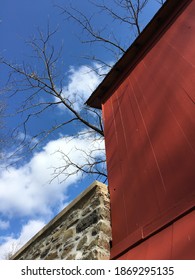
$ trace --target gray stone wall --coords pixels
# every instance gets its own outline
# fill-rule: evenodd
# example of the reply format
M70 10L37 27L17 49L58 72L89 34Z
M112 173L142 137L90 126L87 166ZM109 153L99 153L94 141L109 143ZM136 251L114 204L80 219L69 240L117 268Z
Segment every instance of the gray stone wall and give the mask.
M53 260L57 259L76 260L93 260L110 259L110 253L111 230L110 221L110 204L108 190L107 186L97 181L92 184L52 220L26 244L12 257L12 259L29 260Z

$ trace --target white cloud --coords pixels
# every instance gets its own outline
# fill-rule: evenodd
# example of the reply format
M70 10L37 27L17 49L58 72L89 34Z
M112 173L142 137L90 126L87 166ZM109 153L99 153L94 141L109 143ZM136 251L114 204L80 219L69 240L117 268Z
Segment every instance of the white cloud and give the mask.
M45 224L43 221L39 220L29 220L27 224L23 226L18 238L15 238L11 236L5 237L0 237L0 240L2 244L0 246L0 259L6 259L8 258L16 252L41 229L43 228Z
M87 134L82 134L82 136L77 135L75 138L68 137L63 137L57 140L51 141L45 146L41 152L35 154L29 162L18 168L11 167L9 170L3 170L0 175L0 213L5 216L8 215L15 216L24 216L43 215L47 216L52 214L52 209L57 206L60 208L63 204L67 202L67 190L70 185L77 182L81 178L82 174L81 172L76 173L74 166L69 166L67 170L68 173L73 173L73 175L69 177L63 182L64 177L62 170L65 163L62 152L67 155L74 162L78 164L84 164L86 161L86 153L90 154L92 149L97 148L93 155L97 156L100 154L99 147L104 148L104 143L99 141L93 141L94 139ZM51 181L53 171L53 167L58 168L58 172L62 172L62 174L58 177L59 181L63 181L60 185L57 180Z
M85 102L99 84L102 80L103 76L103 72L105 74L107 73L109 69L102 68L101 64L96 64L91 65L93 66L91 67L87 65L83 65L77 68L72 66L71 66L69 71L68 74L68 81L67 85L63 88L62 96L66 97L72 104L75 110L80 111L81 111ZM92 69L92 68L96 70L92 70Z
M3 217L16 218L26 217L28 219L36 219L37 215L41 219L46 220L50 219L53 214L54 209L62 210L70 200L68 196L68 191L69 187L78 182L82 177L82 172L77 172L74 166L67 166L67 158L63 155L68 155L70 160L77 164L86 164L89 159L92 163L95 157L99 157L104 155L104 143L101 139L94 141L94 137L85 131L72 138L69 136L62 136L58 139L49 142L44 146L40 152L35 153L29 162L25 162L21 167L11 167L7 170L3 169L0 172L0 213ZM86 65L77 68L71 67L69 73L69 79L67 84L63 90L63 95L69 98L76 110L81 111L84 103L92 92L98 85L101 81L102 77L93 71ZM31 220L23 228L18 238L12 235L0 237L0 259L9 253L16 251L45 224L40 220ZM7 229L11 225L5 220L0 220L0 229ZM55 174L54 170L62 174L54 180L51 180ZM73 174L64 180L65 176L65 172ZM91 155L91 158L86 156L86 154ZM100 75L102 70L98 69ZM20 133L19 137L24 136ZM65 171L63 167L67 167ZM100 66L96 65L97 69Z
M9 225L9 221L0 220L0 230L4 230L9 228L10 224Z
M86 131L82 131L82 133L72 138L68 136L49 142L43 149L41 152L35 154L29 162L18 168L11 167L9 171L5 170L0 173L0 213L4 216L17 218L18 217L30 217L32 218L22 229L17 239L12 233L10 236L0 236L0 259L7 257L11 253L15 252L33 236L39 230L44 226L44 222L41 220L48 220L48 216L52 213L52 209L57 208L61 210L66 206L69 201L69 197L67 197L67 190L71 184L76 183L81 179L82 174L81 172L77 173L74 167L68 167L68 173L72 172L74 174L60 184L54 179L51 183L47 183L52 179L53 167L58 168L58 171L62 171L61 167L66 164L63 157L63 153L69 156L70 160L78 164L86 164L86 154L88 153L94 156L103 156L104 152L104 142L99 140L94 141L94 138ZM10 223L0 219L0 229L6 229ZM65 174L61 174L58 180L63 181ZM34 214L39 216L39 220L36 220ZM32 220L33 215L35 220Z

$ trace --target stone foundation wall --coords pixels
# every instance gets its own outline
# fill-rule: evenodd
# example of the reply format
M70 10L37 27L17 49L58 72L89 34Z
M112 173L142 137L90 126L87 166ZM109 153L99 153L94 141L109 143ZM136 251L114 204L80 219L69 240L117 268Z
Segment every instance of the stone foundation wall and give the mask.
M110 259L110 253L111 230L110 221L110 204L107 186L99 182L96 181L91 185L72 202L52 220L25 245L12 257L12 259L29 260L53 260L57 259L74 260L93 260Z

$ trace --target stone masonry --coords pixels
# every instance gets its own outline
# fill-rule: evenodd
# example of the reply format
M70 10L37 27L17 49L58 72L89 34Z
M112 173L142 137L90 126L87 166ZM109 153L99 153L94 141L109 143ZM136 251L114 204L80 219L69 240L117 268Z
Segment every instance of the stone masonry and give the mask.
M111 232L110 217L110 204L108 190L107 186L97 181L96 181L83 192L52 220L28 242L11 258L14 260L53 260L57 259L74 260L95 260L110 259L110 253Z

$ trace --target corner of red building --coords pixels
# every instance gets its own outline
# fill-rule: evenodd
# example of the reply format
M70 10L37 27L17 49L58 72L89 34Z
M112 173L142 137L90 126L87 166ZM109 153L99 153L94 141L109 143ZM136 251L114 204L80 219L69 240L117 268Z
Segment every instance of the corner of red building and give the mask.
M108 178L111 204L112 238L111 259L126 260L195 260L195 254L195 16L195 1L183 0L168 0L122 57L116 64L87 101L88 105L97 108L102 108L104 123Z

